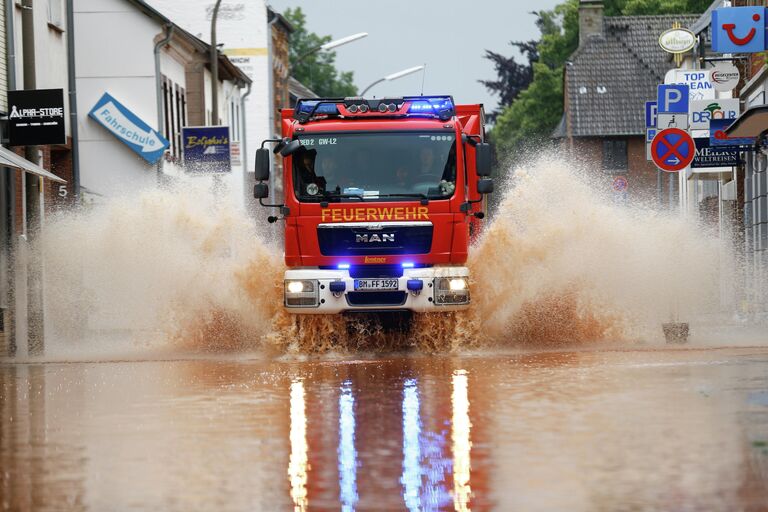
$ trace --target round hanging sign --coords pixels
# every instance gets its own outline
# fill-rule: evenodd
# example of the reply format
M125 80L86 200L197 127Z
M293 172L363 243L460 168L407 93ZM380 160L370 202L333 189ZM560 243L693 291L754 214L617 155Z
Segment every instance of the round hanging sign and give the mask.
M737 67L730 63L722 62L718 62L714 69L712 69L710 79L712 83L713 87L716 91L725 92L733 90L740 80L740 73Z
M681 28L674 28L663 32L659 38L659 44L662 49L668 53L677 54L688 52L694 47L696 40L694 33L689 30Z

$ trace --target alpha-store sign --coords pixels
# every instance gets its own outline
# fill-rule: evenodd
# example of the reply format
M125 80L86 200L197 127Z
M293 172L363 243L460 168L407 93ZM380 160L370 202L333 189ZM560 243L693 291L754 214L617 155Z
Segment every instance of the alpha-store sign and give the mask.
M42 90L28 90L8 91L9 115L9 146L26 146L56 144L62 144L66 143L63 89L44 89Z

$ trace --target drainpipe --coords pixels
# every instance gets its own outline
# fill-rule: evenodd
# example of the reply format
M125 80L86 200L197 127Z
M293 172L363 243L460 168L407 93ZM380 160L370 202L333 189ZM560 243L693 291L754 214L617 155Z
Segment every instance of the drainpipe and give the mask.
M79 147L78 132L78 115L76 93L75 50L74 27L74 11L73 6L74 0L66 0L67 41L68 65L68 85L70 124L71 137L72 141L71 147L73 186L73 199L76 205L79 204L80 192Z
M6 311L4 328L7 342L7 351L5 355L13 357L16 353L17 348L16 329L16 297L13 284L15 280L16 257L16 170L7 168L2 172L3 187L5 212L0 212L0 217L4 216L5 230L2 242L5 257L4 261L2 289L5 295L0 301L5 303ZM7 68L8 90L16 90L16 79L15 26L14 28L15 2L5 1Z
M163 96L161 75L160 54L160 49L168 43L171 39L174 31L174 25L169 23L163 26L166 34L165 38L158 42L154 47L155 78L156 84L156 97L157 119L158 132L163 132ZM157 162L156 166L157 180L158 186L161 182L163 156Z

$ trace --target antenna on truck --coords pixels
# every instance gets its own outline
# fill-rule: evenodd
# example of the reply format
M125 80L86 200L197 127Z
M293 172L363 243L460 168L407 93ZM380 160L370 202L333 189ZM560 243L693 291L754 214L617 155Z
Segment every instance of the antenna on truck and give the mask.
M420 95L422 96L424 95L423 90L424 92L424 84L426 72L426 68L427 64L425 62L423 66L422 83Z

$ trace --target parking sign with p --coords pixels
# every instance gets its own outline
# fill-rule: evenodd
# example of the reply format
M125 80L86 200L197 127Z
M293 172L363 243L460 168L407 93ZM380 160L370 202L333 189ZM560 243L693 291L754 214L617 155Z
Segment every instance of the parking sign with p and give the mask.
M683 113L687 113L689 109L689 89L687 85L677 84L659 85L657 92L657 109L659 114L666 113L673 113L678 114Z

